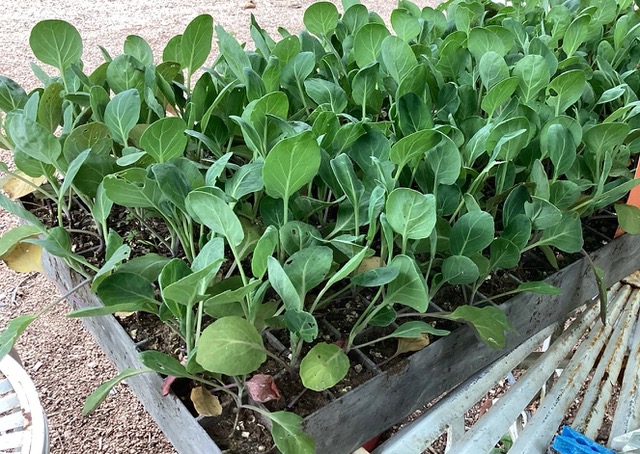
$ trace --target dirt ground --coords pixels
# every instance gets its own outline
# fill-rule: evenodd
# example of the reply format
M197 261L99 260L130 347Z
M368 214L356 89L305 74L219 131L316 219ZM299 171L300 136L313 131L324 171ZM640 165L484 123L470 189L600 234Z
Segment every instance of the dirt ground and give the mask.
M182 32L189 21L198 14L210 13L215 22L234 34L240 41L249 41L249 15L254 14L261 25L275 35L279 25L296 32L301 28L304 8L313 2L308 0L253 0L255 8L247 9L247 0L219 1L163 0L2 0L0 10L0 73L15 80L28 90L39 84L29 67L35 60L28 45L29 31L39 20L56 18L67 20L77 27L84 40L83 60L88 73L103 60L97 45L105 47L113 56L118 54L127 35L138 34L150 43L158 60L164 46L171 37ZM116 371L77 320L66 319L66 306L60 305L57 309L42 317L24 333L17 346L23 362L35 382L48 418L52 453L173 453L173 449L125 385L118 386L112 396L90 417L81 417L81 410L85 397L102 382L114 376ZM4 326L9 319L21 314L34 312L57 297L54 286L41 276L15 274L0 263L0 326ZM396 2L377 0L362 2L387 19ZM0 209L0 235L17 224L17 219ZM12 160L8 152L0 150L0 159L8 163Z

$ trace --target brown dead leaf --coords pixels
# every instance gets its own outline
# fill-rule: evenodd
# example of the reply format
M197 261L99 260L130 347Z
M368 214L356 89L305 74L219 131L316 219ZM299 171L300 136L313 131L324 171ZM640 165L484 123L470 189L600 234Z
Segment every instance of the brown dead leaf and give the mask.
M354 274L356 275L361 274L370 270L379 268L383 265L381 257L377 256L374 256L363 259L361 263Z
M279 400L281 397L279 390L272 376L264 374L256 374L249 380L245 382L245 384L252 398L257 402L264 403L273 400Z
M45 176L37 177L31 177L16 169L15 173L20 176L20 178L10 175L6 176L0 180L0 185L7 195L9 197L13 200L18 199L26 195L33 193L36 189L35 187L38 187L48 181ZM33 184L29 184L23 180L31 182Z
M243 9L255 9L256 7L256 5L254 1L250 0L248 0L243 7Z
M428 334L424 333L416 338L398 338L398 346L395 355L399 355L399 354L418 351L428 346L430 342Z
M42 249L40 246L33 244L20 242L8 252L2 256L2 260L6 263L9 268L20 273L43 272L41 260Z
M198 386L193 388L191 392L190 397L198 414L202 416L219 416L222 412L222 407L217 396L212 394L202 386Z

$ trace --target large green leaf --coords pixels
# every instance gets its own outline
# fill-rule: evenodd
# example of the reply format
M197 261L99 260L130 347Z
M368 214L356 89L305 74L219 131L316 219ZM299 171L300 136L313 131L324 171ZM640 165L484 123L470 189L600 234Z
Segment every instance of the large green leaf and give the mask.
M461 306L446 317L452 320L464 321L468 323L475 329L481 340L491 348L500 349L506 347L506 332L511 330L512 328L504 313L500 308L492 306L488 306L480 308L473 306Z
M335 344L329 344L322 342L313 347L307 354L300 364L300 377L305 388L315 391L322 391L330 388L334 386L347 375L349 368L349 359L343 350Z
M106 107L104 117L104 121L112 136L119 144L126 147L128 143L129 135L133 128L137 123L139 119L141 106L141 101L139 93L136 89L129 89L115 95Z
M304 11L303 22L307 30L315 35L328 37L336 28L338 24L339 13L335 5L330 2L321 1L313 3Z
M386 27L382 24L376 23L369 23L360 28L355 35L353 45L353 54L359 67L362 68L372 63L376 62L384 40L390 33Z
M0 110L7 112L22 108L27 101L28 97L24 89L15 81L5 76L0 76Z
M393 258L389 266L398 269L399 273L397 278L388 284L384 301L389 304L401 304L412 308L421 313L425 312L429 303L428 291L425 280L419 271L414 260L406 255L399 255Z
M196 361L206 370L213 373L219 373L231 376L236 376L248 374L258 369L267 358L262 338L253 325L243 318L236 316L229 316L216 320L203 330L197 344Z
M632 205L622 204L616 204L615 209L621 229L630 234L640 234L640 208L636 207Z
M544 230L540 241L536 243L539 246L553 246L562 251L568 253L574 253L578 252L582 249L583 243L582 229L580 219L571 213L567 212L562 214L562 219L554 226Z
M442 266L443 280L451 284L470 284L476 282L480 274L478 267L473 260L463 255L454 255L444 259Z
M287 274L278 261L274 258L270 256L267 259L267 265L269 281L271 285L281 298L288 312L289 311L300 311L303 307L303 302L296 288Z
M33 28L30 35L29 43L32 50L37 59L46 64L57 67L62 73L73 64L79 62L82 55L82 39L77 29L70 24L62 20L44 20L37 23Z
M188 139L184 132L186 128L185 122L181 119L177 117L166 117L158 120L147 127L140 138L140 145L156 162L161 163L182 155L185 149Z
M389 75L399 84L417 65L417 61L415 56L409 45L401 39L395 36L387 36L382 42L380 51L384 65Z
M127 305L130 309L118 309L124 311L129 311L146 310L154 308L159 303L155 300L153 287L150 281L139 275L127 272L117 272L103 279L96 291L105 306L120 306Z
M303 432L301 428L302 418L294 413L282 411L269 413L267 416L271 419L272 424L271 428L271 432L274 442L279 450L284 454L315 454L314 442L313 438Z
M546 103L555 108L556 116L564 112L574 103L579 100L586 86L586 78L583 70L573 70L562 73L552 80L548 86L547 91L550 94L555 92L555 95L547 96Z
M265 188L268 195L276 198L289 199L292 194L313 180L320 167L321 157L320 149L312 132L307 131L295 136L282 140L275 145L266 157L262 171Z
M452 254L461 255L469 255L481 251L485 248L490 245L494 238L494 222L492 217L489 213L481 211L475 211L467 213L460 217L451 229L450 238L450 246Z
M208 57L211 50L213 31L213 17L207 14L203 14L196 17L188 24L180 40L181 52L178 54L181 59L179 61L183 67L186 67L190 76L203 65Z
M269 224L258 241L254 250L251 262L252 273L256 278L261 279L264 275L267 269L267 261L268 257L271 257L275 250L278 243L278 230L273 226Z
M237 216L228 204L218 197L210 193L196 190L188 194L187 201L187 208L194 216L197 221L208 227L214 232L224 236L233 247L239 246L244 237L244 232L241 224Z
M527 55L515 64L513 71L513 75L519 77L519 89L524 102L528 102L535 99L540 91L546 88L550 80L550 72L545 59L541 56L537 55Z
M32 158L47 164L56 166L62 150L59 140L48 130L38 123L29 118L24 114L13 113L7 119L5 125L8 134L15 146L15 150L25 154Z
M405 238L412 239L421 239L428 238L433 230L436 222L436 206L435 197L431 194L422 194L414 190L405 188L397 188L390 193L387 199L385 210L388 222L394 230Z
M325 278L329 272L333 261L333 252L330 248L323 246L313 246L301 250L293 254L285 263L283 267L292 284L297 291L301 301L304 301L306 294L313 288L320 284Z

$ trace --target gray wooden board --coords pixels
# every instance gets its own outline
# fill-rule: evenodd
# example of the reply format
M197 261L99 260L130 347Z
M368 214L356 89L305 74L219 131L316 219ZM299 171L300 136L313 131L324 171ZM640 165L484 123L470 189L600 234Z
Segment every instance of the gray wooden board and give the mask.
M181 454L205 453L210 454L221 454L220 450L203 428L199 425L183 404L172 394L165 397L161 396L162 379L158 374L150 373L134 376L125 381L177 451ZM85 317L81 319L88 330L119 371L129 368L141 369L145 367L140 363L135 345L127 333L112 315L100 317ZM74 272L60 259L43 252L42 262L46 273L58 286L63 294L81 282L82 278ZM86 285L68 298L70 305L74 308L101 306L100 300Z
M586 259L582 259L550 277L547 281L562 288L562 294L558 296L546 295L521 294L502 305L515 330L508 335L507 346L504 350L493 350L481 343L469 327L462 328L435 342L427 348L414 354L404 362L377 376L306 418L303 424L305 431L315 437L317 454L329 453L334 454L351 453L366 441L383 432L432 400L461 383L492 362L511 351L526 339L553 323L564 318L569 312L597 295L597 286L591 270ZM604 270L607 287L640 268L640 242L637 236L625 235L595 252L592 257L597 265Z

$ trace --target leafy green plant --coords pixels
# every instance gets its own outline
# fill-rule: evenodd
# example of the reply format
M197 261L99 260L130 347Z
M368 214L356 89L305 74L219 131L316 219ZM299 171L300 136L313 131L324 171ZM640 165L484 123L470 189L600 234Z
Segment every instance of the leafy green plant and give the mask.
M19 245L29 244L62 258L91 280L105 307L73 311L75 317L134 311L151 312L178 332L184 343L184 357L177 359L158 352L142 352L142 361L151 371L198 381L216 394L230 395L238 407L253 410L270 419L275 443L282 452L312 452L314 443L300 430L300 416L249 404L250 378L270 358L312 391L330 389L350 372L350 352L383 341L448 335L439 321L471 324L481 341L494 348L504 348L510 324L493 300L520 292L555 293L557 289L541 282L526 282L499 295L477 298L481 285L496 272L517 268L529 252L537 249L556 266L555 250L571 255L583 250L582 219L616 202L637 184L629 169L639 153L640 17L630 1L603 0L593 3L526 2L506 6L469 0L455 0L434 9L402 0L390 17L391 31L379 16L357 2L344 2L342 14L332 2L315 2L304 14L304 32L272 37L252 18L250 30L256 50L248 50L207 15L199 16L167 43L159 63L142 37L128 36L121 55L111 57L88 75L82 64L82 40L73 26L59 20L42 22L33 29L30 41L35 57L58 70L53 76L37 70L44 86L28 94L8 77L0 77L0 146L13 150L14 162L1 168L50 202L56 211L46 226L31 213L2 195L0 205L33 225L12 230L0 239L1 257L23 252ZM330 342L321 339L321 318L344 305L345 298L358 302L355 321ZM84 233L101 238L100 263L73 249L73 236ZM129 233L117 230L114 220L124 213L147 238L143 254ZM624 229L636 234L637 209L615 205ZM448 290L467 295L447 312L432 302ZM2 352L8 349L30 318L15 324L3 339ZM78 212L90 215L96 226L79 232L72 227ZM263 341L266 330L276 334L288 349L279 353ZM118 380L112 380L90 398L89 412ZM204 69L215 34L221 54Z

